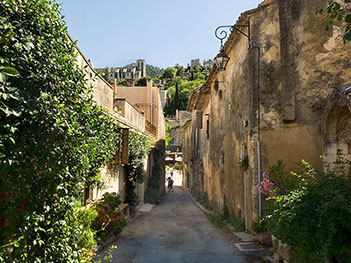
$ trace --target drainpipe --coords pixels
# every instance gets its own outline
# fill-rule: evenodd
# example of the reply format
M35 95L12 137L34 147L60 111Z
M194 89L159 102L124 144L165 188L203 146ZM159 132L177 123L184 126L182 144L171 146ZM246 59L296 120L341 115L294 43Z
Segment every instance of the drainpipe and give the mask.
M247 231L248 227L248 222L247 207L247 197L246 182L246 171L244 171L244 210L245 224L245 228Z
M253 47L256 48L258 53L258 56L257 61L258 59L257 67L258 65L257 72L257 102L258 110L257 115L258 113L257 120L257 160L258 164L257 168L258 174L258 182L260 185L261 181L261 142L260 121L260 54L260 48L258 47ZM262 195L260 191L258 189L258 209L259 219L263 218L262 217Z
M251 40L250 41L250 46L251 50L253 49L257 49L257 108L257 159L257 170L258 184L260 184L262 180L261 179L261 142L260 121L260 58L261 54L260 49L258 46L252 45ZM258 194L258 214L260 220L262 217L262 196L261 192L257 188Z

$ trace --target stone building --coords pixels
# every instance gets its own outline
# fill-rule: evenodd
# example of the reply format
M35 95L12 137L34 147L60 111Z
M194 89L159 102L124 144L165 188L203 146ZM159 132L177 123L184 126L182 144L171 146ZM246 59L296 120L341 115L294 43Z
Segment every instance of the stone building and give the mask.
M248 229L260 216L264 208L264 198L258 191L256 186L259 182L262 173L282 159L287 169L295 169L303 158L316 168L323 169L324 164L320 156L328 163L332 163L336 158L337 151L350 158L351 150L351 129L350 97L344 89L351 85L350 46L343 44L342 34L344 27L336 23L328 32L324 27L327 17L322 15L316 16L315 12L326 5L325 0L269 0L261 3L257 8L243 13L235 24L244 25L250 23L251 33L250 45L247 37L235 30L231 32L224 46L224 50L230 59L225 71L212 70L205 84L191 93L187 110L192 112L192 121L183 125L183 152L185 184L199 197L207 192L212 208L220 210L225 199L227 207L246 222ZM248 168L244 169L241 162L248 159ZM241 29L247 33L247 29Z
M146 117L135 105L124 98L116 97L116 92L115 87L111 86L106 80L96 73L91 62L85 57L81 51L77 47L77 64L81 70L85 71L87 84L94 87L93 96L98 105L104 108L119 122L120 126L123 130L132 130L137 133L145 135L149 138L151 146L151 151L145 160L144 172L145 174L145 179L143 183L135 183L135 192L141 205L144 201L144 195L147 187L148 181L155 174L161 175L160 184L160 195L165 192L164 183L165 179L164 162L164 157L161 162L160 171L153 168L155 164L155 153L154 149L160 144L164 144L164 129L159 129L158 134L153 130L148 128ZM93 201L102 197L105 192L114 192L118 193L123 201L126 196L126 169L125 165L128 161L128 157L125 162L121 161L116 161L116 159L101 167L100 172L105 184L104 188L95 188L87 187L85 193L84 201L88 202ZM155 118L159 118L157 122L164 127L163 111L161 116L159 111L154 110ZM120 155L123 155L123 149L121 149ZM160 103L157 99L153 101Z
M138 59L136 62L131 64L124 67L118 67L108 68L108 78L112 81L114 81L114 79L122 79L131 80L135 81L147 76L146 69L146 61L142 59Z
M115 87L116 94L117 98L122 99L126 99L137 109L144 114L146 121L146 130L151 133L159 139L165 139L165 121L163 113L163 106L161 98L161 92L157 87L153 87L151 79L147 79L147 86L121 87Z
M172 139L168 144L167 148L166 149L166 157L172 158L174 160L178 157L182 157L182 142L183 144L182 138L182 134L180 129L184 124L184 123L190 119L191 119L191 115L189 112L185 111L178 111L177 109L176 113L176 117L173 119L167 119L166 122L171 127L169 132Z

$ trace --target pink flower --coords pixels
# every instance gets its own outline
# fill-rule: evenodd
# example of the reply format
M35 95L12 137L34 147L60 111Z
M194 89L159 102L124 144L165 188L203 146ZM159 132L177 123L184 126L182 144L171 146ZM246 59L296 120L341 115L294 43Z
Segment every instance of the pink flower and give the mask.
M257 185L257 187L260 191L262 193L266 195L267 195L274 189L274 185L272 181L270 180L269 173L268 175L265 171L263 174L263 179L260 184Z

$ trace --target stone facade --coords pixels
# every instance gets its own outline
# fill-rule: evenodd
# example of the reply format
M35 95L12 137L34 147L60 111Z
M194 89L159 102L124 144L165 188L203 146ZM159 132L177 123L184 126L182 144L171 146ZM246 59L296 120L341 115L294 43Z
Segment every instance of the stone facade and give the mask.
M118 67L108 68L108 78L112 81L114 81L114 79L123 79L132 80L134 81L147 76L146 73L146 61L142 59L140 59L135 62L137 63L133 63L124 67Z
M349 96L345 94L345 87L350 85L351 70L350 63L351 59L350 46L343 44L342 35L343 28L336 25L329 31L325 31L324 26L327 16L315 16L315 11L326 5L324 0L272 0L263 2L258 8L243 13L236 23L241 25L250 22L251 30L251 48L246 37L235 30L231 33L224 47L226 54L231 58L225 71L213 69L205 85L191 93L188 110L192 112L192 123L183 125L184 165L185 182L196 195L208 194L212 207L218 210L223 206L224 200L231 211L244 220L249 228L258 219L264 208L264 197L259 194L256 186L260 179L260 175L279 160L283 160L287 169L296 169L302 158L308 161L316 168L323 169L322 154L329 163L335 160L338 151L346 155L351 154L350 139L351 118ZM249 168L245 171L239 163L247 155Z
M109 83L96 73L90 60L86 59L81 51L77 47L77 65L85 72L87 84L94 87L93 96L98 105L103 107L108 110L111 115L119 122L122 128L130 129L149 137L152 147L154 147L158 144L164 144L164 138L165 134L164 130L165 124L164 122L163 111L154 110L154 116L157 120L156 124L164 127L159 129L157 137L146 130L146 122L144 114L134 105L125 99L116 98L115 93L115 87L111 86ZM112 161L105 166L101 168L100 172L105 181L105 185L102 189L94 188L87 188L85 192L85 201L92 201L101 198L105 192L114 192L119 193L123 201L126 194L125 184L126 180L126 170L124 165ZM149 155L145 160L145 178L144 183L136 184L136 192L140 205L144 200L144 195L149 178L152 177L154 172L161 173L162 184L164 181L164 159L161 167L161 171L153 171L154 162L153 151L151 151ZM160 98L155 96L154 101L155 105L161 105ZM166 191L161 184L160 195Z
M190 119L191 119L191 115L189 112L185 111L179 111L177 110L175 119L167 119L165 122L171 126L170 132L170 136L172 139L169 143L167 148L166 149L166 156L170 157L174 159L179 156L182 156L182 145L183 143L182 138L182 134L180 128L184 123Z
M122 99L126 99L137 109L145 115L146 121L152 125L147 126L153 128L156 132L154 135L159 139L165 139L165 122L161 98L160 91L157 87L153 87L152 80L147 80L147 87L140 86L130 87L116 87L116 94L117 98Z

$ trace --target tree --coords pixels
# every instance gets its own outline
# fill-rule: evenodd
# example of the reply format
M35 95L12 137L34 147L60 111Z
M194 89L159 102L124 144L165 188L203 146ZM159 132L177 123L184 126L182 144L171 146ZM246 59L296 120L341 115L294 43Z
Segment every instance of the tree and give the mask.
M112 84L113 82L109 77L109 71L108 67L103 68L105 69L101 69L97 71L97 74L104 78L108 83Z
M194 88L201 86L204 82L205 81L200 79L193 81L182 81L178 78L177 81L173 81L171 86L168 89L168 99L164 109L165 115L169 117L175 116L176 112L176 110L186 110L188 101L188 97Z
M185 72L185 68L184 67L177 64L176 65L175 67L177 71L176 74L176 76L182 77Z
M173 67L169 67L165 69L162 75L162 78L168 79L172 80L176 75L177 71L177 69Z
M326 11L328 14L330 19L326 25L326 30L329 30L330 28L334 23L334 21L338 21L346 24L346 26L343 37L344 43L350 41L351 41L351 9L346 7L342 7L341 4L335 1L329 1L328 4L327 8L322 8L316 13L320 14L324 13Z
M147 86L147 80L151 79L149 78L151 77L143 77L145 78L141 78L135 82L135 86L143 86L143 87Z
M26 0L20 1L0 0L0 165L0 262L55 262L60 263L89 262L90 258L86 253L92 244L79 244L89 230L81 226L74 204L83 198L84 186L98 182L100 169L107 161L111 160L116 151L121 138L118 125L107 111L98 106L93 99L93 88L87 84L85 72L80 70L76 62L76 44L69 39L66 25L61 20L59 5L55 1L43 0Z
M164 71L164 70L156 66L150 65L146 65L146 68L147 76L154 79L155 78L160 78L162 75Z

